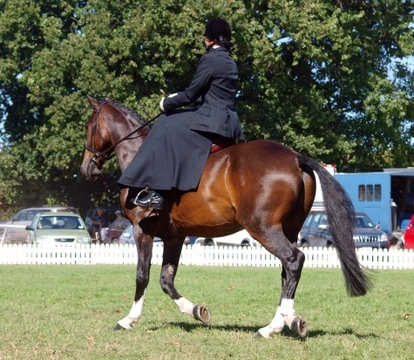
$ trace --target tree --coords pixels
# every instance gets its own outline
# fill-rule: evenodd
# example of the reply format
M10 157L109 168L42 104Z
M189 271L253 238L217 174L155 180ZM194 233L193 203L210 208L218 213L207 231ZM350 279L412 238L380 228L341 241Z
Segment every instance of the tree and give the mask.
M85 138L84 125L91 111L84 96L109 97L134 109L148 119L159 113L158 105L161 89L171 93L182 90L190 81L202 51L201 42L205 22L216 15L226 18L233 27L234 57L239 66L240 82L238 109L247 138L272 138L326 163L336 163L341 170L352 171L413 165L413 69L400 60L414 54L412 23L413 1L340 0L221 1L178 0L114 1L103 0L85 1L48 1L0 0L0 117L7 140L1 149L0 178L0 202L3 206L52 200L85 206L102 198L111 202L117 195L116 179L118 175L114 161L105 168L106 176L91 188L78 174Z

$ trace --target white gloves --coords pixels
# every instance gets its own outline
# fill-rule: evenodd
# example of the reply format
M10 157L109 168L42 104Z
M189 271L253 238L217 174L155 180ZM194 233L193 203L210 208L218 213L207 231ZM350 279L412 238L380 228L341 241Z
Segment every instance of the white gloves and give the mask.
M163 113L164 112L165 112L164 106L163 102L164 104L164 101L165 97L162 97L160 101L159 106ZM177 95L179 93L174 93L170 95L169 94L168 98L171 98Z

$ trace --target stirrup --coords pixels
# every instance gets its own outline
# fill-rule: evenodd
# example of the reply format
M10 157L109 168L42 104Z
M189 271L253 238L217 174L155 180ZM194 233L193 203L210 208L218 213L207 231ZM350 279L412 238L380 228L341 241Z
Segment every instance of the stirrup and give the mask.
M142 193L146 194L150 192L151 191L149 187L148 186L143 189L144 190L139 191L135 198L132 200L131 201L134 205L138 206L138 201Z

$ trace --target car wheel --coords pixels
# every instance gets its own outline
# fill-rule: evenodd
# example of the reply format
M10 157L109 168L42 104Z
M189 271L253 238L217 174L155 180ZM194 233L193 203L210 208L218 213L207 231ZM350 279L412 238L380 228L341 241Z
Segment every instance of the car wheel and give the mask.
M301 247L304 248L310 247L309 246L309 245L306 241L302 241L301 243Z
M214 246L214 242L210 239L205 239L204 242L204 246Z
M114 244L119 244L119 239L118 238L114 238L110 241Z

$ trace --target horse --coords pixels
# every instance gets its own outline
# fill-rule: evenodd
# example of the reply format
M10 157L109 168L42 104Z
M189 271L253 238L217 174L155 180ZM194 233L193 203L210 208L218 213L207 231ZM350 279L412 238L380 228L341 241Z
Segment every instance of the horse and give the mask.
M141 318L147 284L148 286L154 235L160 237L164 243L160 283L161 288L176 304L181 312L205 324L210 323L210 312L207 306L193 303L178 292L174 283L185 236L220 237L245 229L268 251L281 261L281 293L276 312L270 323L257 331L258 336L266 338L281 332L286 324L300 339L307 336L307 322L303 317L296 315L294 305L295 293L300 279L305 257L296 244L299 232L312 206L316 191L315 172L319 177L330 227L345 281L347 291L350 296L362 296L370 289L370 281L357 259L353 237L354 210L350 199L342 187L328 171L315 160L302 155L290 148L272 140L255 140L233 145L210 154L206 163L197 189L190 191L171 190L165 198L165 210L155 211L135 206L131 201L141 189L124 187L120 189L120 202L125 215L132 223L138 256L135 294L132 306L127 316L118 321L114 330L132 329ZM106 161L114 155L117 159L121 173L125 170L139 149L150 130L149 124L134 111L109 99L100 101L88 96L92 111L86 125L87 141L80 172L89 180L95 180L99 176Z

